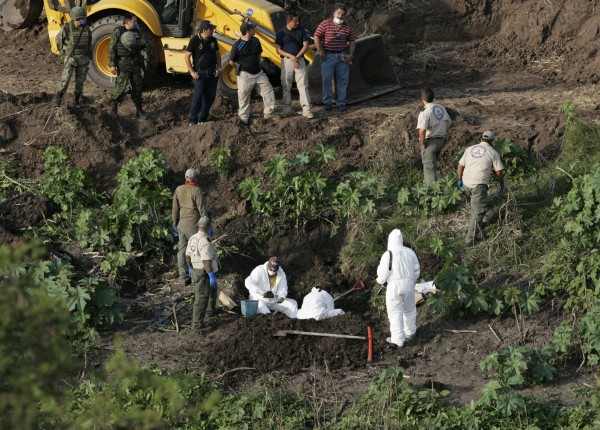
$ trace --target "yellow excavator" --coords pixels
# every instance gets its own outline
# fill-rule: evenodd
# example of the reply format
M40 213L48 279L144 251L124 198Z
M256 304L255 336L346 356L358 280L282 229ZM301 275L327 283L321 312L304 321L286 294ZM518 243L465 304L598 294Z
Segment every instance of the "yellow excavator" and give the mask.
M228 59L232 46L240 36L239 27L245 21L250 21L257 25L257 36L263 47L262 65L268 76L278 79L281 60L274 47L275 33L285 25L285 12L281 7L263 0L0 0L0 29L7 31L29 27L37 22L43 9L46 13L49 37L52 51L58 53L54 38L62 25L70 20L69 11L73 6L83 6L87 13L87 21L92 33L93 59L87 77L102 89L110 90L115 83L108 66L108 51L111 35L114 29L122 24L124 12L137 15L141 35L148 45L144 52L145 80L150 83L160 67L172 74L188 74L185 55L187 45L196 25L202 20L209 20L217 27L214 35L219 42L224 69L218 85L223 93L235 100L237 96L236 74ZM350 73L348 103L354 103L392 91L399 88L398 80L392 68L381 35L371 35L357 39L357 47ZM310 64L308 70L310 95L313 102L320 102L322 86L319 57L313 49L305 55Z

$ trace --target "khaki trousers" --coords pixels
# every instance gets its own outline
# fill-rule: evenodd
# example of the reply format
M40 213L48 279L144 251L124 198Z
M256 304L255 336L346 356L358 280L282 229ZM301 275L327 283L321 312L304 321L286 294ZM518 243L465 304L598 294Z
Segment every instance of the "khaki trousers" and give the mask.
M275 108L275 98L273 89L265 73L262 71L257 74L252 74L242 71L238 76L237 85L238 83L238 98L239 108L238 115L244 122L249 120L251 111L250 106L250 100L252 92L255 86L258 86L259 92L263 100L264 110L263 109L264 114L272 114Z
M291 105L292 101L291 96L291 91L294 79L294 77L299 94L300 103L304 114L310 112L310 100L308 88L308 77L306 71L306 63L304 58L299 59L297 70L294 67L294 62L287 57L282 59L281 72L281 79L283 94L283 111L289 113L292 109Z

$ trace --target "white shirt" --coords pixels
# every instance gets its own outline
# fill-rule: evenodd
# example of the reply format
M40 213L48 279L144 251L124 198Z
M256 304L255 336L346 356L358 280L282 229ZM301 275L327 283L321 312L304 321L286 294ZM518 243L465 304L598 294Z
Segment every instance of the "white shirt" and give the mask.
M479 144L468 147L458 163L465 167L462 179L463 183L466 187L473 188L479 185L488 185L492 169L495 171L500 171L504 169L502 162L498 153L488 142L480 142Z
M445 108L440 104L431 102L426 104L423 109L419 114L418 118L417 129L424 129L426 132L426 138L444 137L448 128L452 122Z

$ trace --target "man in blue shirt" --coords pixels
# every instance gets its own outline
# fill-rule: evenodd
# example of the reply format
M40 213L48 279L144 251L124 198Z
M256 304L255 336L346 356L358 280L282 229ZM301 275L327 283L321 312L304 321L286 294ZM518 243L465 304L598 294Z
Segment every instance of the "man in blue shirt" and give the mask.
M308 78L306 72L306 62L303 55L309 48L309 37L307 31L299 25L299 19L296 13L292 12L287 14L286 19L287 25L276 33L276 37L275 44L277 51L282 58L281 69L281 80L283 92L283 109L282 116L288 116L292 115L291 99L291 90L294 77L296 82L304 117L311 119L315 117L310 110L310 101L308 89Z

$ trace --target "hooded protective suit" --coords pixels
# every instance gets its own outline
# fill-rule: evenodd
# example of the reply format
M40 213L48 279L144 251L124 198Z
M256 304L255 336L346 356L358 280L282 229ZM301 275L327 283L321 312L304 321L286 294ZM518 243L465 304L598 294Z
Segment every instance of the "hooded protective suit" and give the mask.
M377 282L382 285L387 281L386 302L388 317L390 322L391 342L399 346L403 346L406 336L413 336L416 332L416 325L415 284L420 274L420 267L416 254L410 249L403 246L403 236L399 229L393 229L388 238L388 251L391 251L392 257L391 271L390 268L390 252L386 252L382 255L377 271Z
M258 312L262 314L267 314L271 311L278 311L283 313L290 318L296 318L298 306L296 301L287 297L288 289L286 275L281 267L277 270L275 286L272 290L270 287L268 269L268 261L264 264L256 267L245 280L245 285L249 292L249 298L253 300L258 300ZM270 291L274 294L274 298L264 298L263 295ZM281 303L277 302L283 298Z
M310 293L304 297L302 308L298 310L297 317L299 319L314 319L318 321L336 316L343 315L344 311L341 309L335 309L333 297L327 292L318 288L313 287Z

